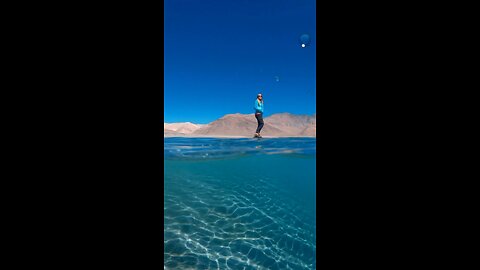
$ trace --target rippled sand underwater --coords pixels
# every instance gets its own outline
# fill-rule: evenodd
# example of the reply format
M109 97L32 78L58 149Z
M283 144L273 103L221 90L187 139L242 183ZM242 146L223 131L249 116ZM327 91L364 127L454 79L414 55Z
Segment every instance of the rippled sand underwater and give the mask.
M316 269L315 173L315 139L224 139L188 138L165 138L164 213L164 269Z

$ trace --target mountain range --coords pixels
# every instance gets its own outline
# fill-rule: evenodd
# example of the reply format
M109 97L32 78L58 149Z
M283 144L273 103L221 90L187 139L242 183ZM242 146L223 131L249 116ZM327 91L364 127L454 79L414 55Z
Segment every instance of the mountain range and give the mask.
M254 114L228 114L208 124L194 124L189 122L179 123L164 123L164 137L174 137L178 136L193 137L252 137L257 127L257 122ZM264 126L261 132L262 136L271 137L316 137L316 114L310 115L298 115L287 113L278 113L264 118Z

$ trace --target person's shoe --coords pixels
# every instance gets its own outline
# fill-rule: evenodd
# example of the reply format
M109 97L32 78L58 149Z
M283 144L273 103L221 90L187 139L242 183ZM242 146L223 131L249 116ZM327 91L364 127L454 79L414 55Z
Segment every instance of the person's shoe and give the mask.
M257 137L259 138L263 138L259 133Z
M255 133L253 138L255 138L259 137L259 134L257 133Z

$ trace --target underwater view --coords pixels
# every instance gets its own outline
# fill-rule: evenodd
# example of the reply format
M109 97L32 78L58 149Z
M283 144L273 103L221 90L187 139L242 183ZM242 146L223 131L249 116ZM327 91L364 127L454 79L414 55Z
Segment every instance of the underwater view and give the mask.
M174 137L164 139L164 269L316 269L316 138L269 138L257 139L187 138Z

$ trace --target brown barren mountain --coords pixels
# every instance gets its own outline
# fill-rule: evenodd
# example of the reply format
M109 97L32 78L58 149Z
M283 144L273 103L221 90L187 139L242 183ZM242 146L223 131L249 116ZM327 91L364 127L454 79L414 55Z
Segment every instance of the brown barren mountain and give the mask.
M315 125L311 125L307 127L300 133L301 136L310 137L316 137L316 127Z
M257 127L257 122L254 114L229 114L193 132L194 135L222 136L245 136L250 137L254 134ZM280 136L276 134L283 134L282 131L265 122L264 126L261 133L266 136Z
M292 136L316 136L316 114L311 116L307 115L296 115L288 113L278 113L266 118L265 121L269 123L278 129L282 130L282 132Z
M201 137L209 136L216 137L252 137L256 130L257 124L254 114L238 114L230 114L226 115L221 118L206 125L197 125L190 123L182 123L164 124L164 136L178 136ZM264 119L265 124L261 132L262 136L269 137L316 137L316 114L312 115L296 115L288 113L281 113L270 116Z

